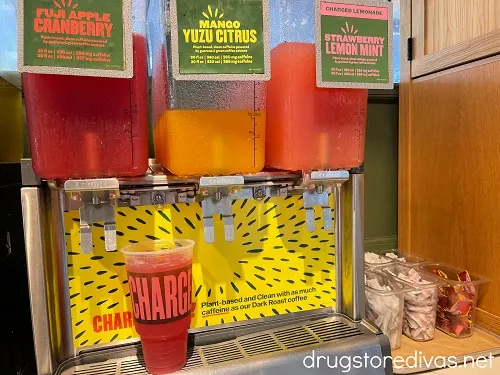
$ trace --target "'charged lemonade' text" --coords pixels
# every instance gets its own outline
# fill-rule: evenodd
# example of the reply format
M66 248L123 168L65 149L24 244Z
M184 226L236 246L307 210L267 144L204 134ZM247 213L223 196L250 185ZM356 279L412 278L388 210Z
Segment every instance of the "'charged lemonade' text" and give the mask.
M186 43L214 43L214 39L216 43L251 43L253 44L257 42L257 31L255 30L241 29L241 24L239 21L207 20L199 20L199 29L182 29Z

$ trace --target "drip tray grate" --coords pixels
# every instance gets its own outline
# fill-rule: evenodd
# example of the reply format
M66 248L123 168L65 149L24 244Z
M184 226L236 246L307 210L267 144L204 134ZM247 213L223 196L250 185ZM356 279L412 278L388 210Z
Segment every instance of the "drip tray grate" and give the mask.
M336 340L342 340L366 334L366 329L361 330L359 325L339 316L335 316L304 324L284 327L241 337L221 343L195 347L188 350L186 366L180 372L188 372L192 370L219 364L223 364L247 358L272 354L278 354L285 351L326 343ZM143 358L139 356L129 356L123 358L107 360L103 362L78 365L63 370L59 375L148 375Z

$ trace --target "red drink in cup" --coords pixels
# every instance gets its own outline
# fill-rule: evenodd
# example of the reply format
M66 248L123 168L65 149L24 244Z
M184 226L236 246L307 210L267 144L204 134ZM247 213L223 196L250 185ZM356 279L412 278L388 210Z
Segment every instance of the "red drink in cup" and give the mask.
M125 258L136 331L140 335L146 367L149 373L157 375L171 373L181 369L185 365L186 361L188 330L191 320L191 296L192 290L191 279L192 257L194 241L182 239L151 241L130 245L122 249Z

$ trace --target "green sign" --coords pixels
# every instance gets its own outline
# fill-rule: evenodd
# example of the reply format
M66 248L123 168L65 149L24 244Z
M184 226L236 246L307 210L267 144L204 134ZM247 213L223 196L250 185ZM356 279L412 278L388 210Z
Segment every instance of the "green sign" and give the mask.
M132 77L132 39L130 18L123 15L130 14L131 1L113 0L21 0L20 5L20 17L22 37L19 50L21 71L27 72L122 77Z
M393 88L392 55L392 3L388 2L365 0L317 0L316 4L317 18L316 40L318 45L317 52L317 86L322 87L380 88Z
M173 0L171 25L172 24L174 71L175 79L241 79L250 78L255 80L268 78L268 40L268 0Z

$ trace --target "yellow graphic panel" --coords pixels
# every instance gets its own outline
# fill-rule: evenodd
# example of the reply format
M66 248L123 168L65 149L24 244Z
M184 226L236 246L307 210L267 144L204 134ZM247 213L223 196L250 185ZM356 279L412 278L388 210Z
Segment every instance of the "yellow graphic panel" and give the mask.
M314 234L307 231L301 195L257 201L253 199L233 201L233 210L235 223L235 241L225 243L223 224L218 216L215 220L216 243L210 244L204 242L200 203L167 205L159 209L153 206L117 208L117 240L119 249L131 243L164 238L188 238L196 241L193 264L193 283L192 328L196 328L308 310L335 306L335 258L334 233L322 230L322 218L320 210L316 211L317 230ZM137 337L133 325L124 259L119 251L109 252L104 251L104 232L102 224L94 223L93 234L94 254L81 254L79 243L79 220L78 211L65 212L66 247L68 255L69 284L74 342L75 347L116 342Z

